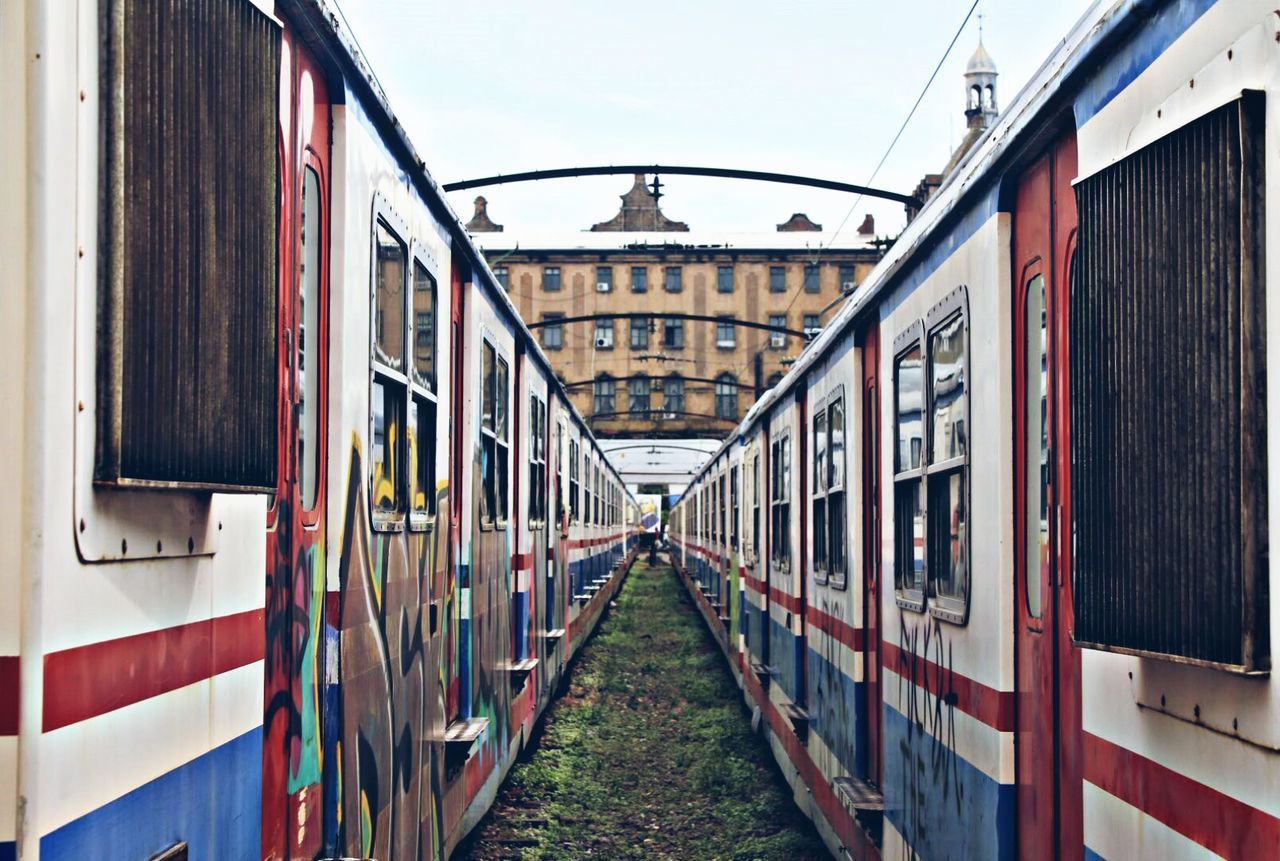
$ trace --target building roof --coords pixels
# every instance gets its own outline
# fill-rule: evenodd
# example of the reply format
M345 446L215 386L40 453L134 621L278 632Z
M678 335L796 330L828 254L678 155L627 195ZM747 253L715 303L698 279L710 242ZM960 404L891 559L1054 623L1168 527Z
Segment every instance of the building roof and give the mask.
M996 74L997 72L994 62L988 53L980 40L974 53L969 60L966 66L965 75L978 74Z
M875 251L877 247L869 241L872 237L860 236L855 229L846 229L836 236L835 231L807 231L787 232L773 231L743 232L700 230L677 233L662 231L531 231L507 230L502 233L483 233L472 235L472 241L484 251L555 251L698 250L713 250L720 249L740 251L762 250L805 251Z

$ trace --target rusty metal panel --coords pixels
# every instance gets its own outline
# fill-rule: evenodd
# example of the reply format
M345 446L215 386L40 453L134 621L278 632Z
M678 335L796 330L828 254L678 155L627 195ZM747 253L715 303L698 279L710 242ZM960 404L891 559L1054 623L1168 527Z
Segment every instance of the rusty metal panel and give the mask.
M102 0L100 277L98 320L98 426L94 480L114 485L262 491L275 488L277 433L277 237L278 211L277 114L281 41L279 26L245 0Z
M1254 672L1270 669L1267 614L1263 165L1263 95L1249 92L1076 185L1081 233L1073 267L1070 324L1074 637L1080 645Z

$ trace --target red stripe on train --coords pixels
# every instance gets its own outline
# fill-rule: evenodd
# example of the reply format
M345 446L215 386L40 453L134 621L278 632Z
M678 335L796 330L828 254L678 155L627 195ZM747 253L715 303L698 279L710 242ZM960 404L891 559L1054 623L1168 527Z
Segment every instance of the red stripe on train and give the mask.
M20 683L20 658L16 656L0 656L0 736L12 736L17 734L19 721Z
M1230 858L1256 858L1273 857L1280 842L1280 819L1196 781L1159 763L1085 731L1083 737L1084 779L1215 853Z
M44 682L43 731L48 732L174 690L264 658L265 643L264 610L258 609L54 652L44 657Z
M1011 691L1000 691L949 669L944 668L923 657L904 652L888 640L881 643L882 665L918 686L928 689L931 694L948 702L953 699L956 708L1001 732L1015 731L1015 694Z

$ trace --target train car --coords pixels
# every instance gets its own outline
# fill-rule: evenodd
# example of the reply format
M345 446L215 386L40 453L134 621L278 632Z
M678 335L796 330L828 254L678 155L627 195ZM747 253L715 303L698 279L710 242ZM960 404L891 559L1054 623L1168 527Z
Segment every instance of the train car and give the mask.
M833 320L720 449L742 453L743 499L762 491L766 527L745 518L739 540L746 588L743 645L725 644L744 691L801 803L832 850L850 857L990 858L1259 858L1280 855L1280 695L1271 673L1280 609L1268 545L1275 526L1267 504L1276 448L1266 376L1276 354L1267 344L1267 278L1275 269L1277 233L1264 229L1276 175L1277 16L1273 9L1249 0L1102 3L1088 12L951 175ZM693 525L720 465L716 454L673 508L673 519ZM713 632L719 616L694 585L700 533L684 532L676 557Z
M0 430L16 454L2 468L10 486L0 597L0 858L445 858L483 814L577 649L600 618L634 552L620 526L630 497L399 125L335 8L317 0L176 2L161 19L135 0L9 3L0 8L0 89L17 112L4 127L3 245L17 289L3 291L6 412ZM572 604L570 512L591 506L595 598ZM564 481L569 432L595 486Z

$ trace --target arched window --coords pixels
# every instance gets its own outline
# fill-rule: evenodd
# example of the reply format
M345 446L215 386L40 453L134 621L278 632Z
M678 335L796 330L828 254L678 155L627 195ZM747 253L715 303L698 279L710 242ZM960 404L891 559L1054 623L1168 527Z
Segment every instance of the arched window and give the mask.
M732 419L738 419L738 391L736 377L726 372L716 377L715 390L715 410L717 417Z
M995 103L994 86L990 84L987 84L983 92L983 106L986 111L995 111Z
M594 414L615 413L615 383L611 376L606 373L599 376L594 383Z
M648 377L642 374L638 374L629 379L629 411L633 413L648 413L650 409L650 399L651 385Z
M664 411L668 413L681 413L685 411L684 399L685 389L683 378L678 374L671 374L664 382Z
M979 108L981 100L981 87L975 84L970 89L969 93L968 106L970 110L975 110Z

